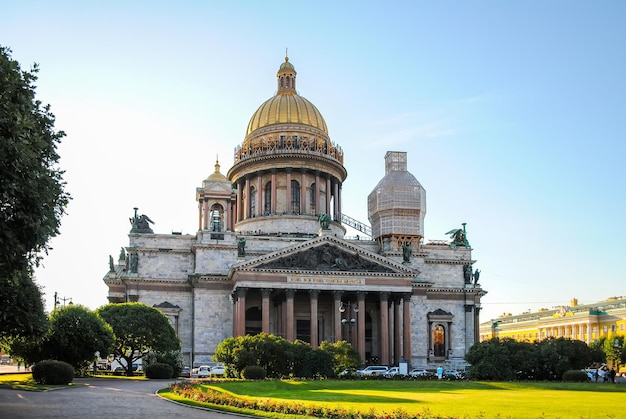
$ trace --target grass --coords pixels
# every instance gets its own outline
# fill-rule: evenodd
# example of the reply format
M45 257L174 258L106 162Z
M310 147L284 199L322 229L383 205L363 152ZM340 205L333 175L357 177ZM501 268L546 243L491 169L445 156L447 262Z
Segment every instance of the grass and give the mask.
M398 381L394 380L368 381L333 381L276 381L259 382L227 381L202 385L205 387L223 391L235 396L280 402L306 404L365 412L375 411L380 414L390 414L401 411L413 416L426 413L459 418L612 418L623 417L626 386L610 384L584 383L523 383L448 381Z
M17 373L13 374L0 374L0 388L8 388L17 390L40 391L45 391L61 387L65 387L67 386L49 385L41 385L36 383L32 377L32 373Z
M32 375L29 371L28 373L0 374L0 388L8 388L17 390L40 391L45 391L53 389L64 388L70 386L75 386L78 384L71 383L68 385L45 385L37 384L32 377ZM141 380L148 380L143 376L135 376L131 377L106 375L96 375L95 378L112 379Z

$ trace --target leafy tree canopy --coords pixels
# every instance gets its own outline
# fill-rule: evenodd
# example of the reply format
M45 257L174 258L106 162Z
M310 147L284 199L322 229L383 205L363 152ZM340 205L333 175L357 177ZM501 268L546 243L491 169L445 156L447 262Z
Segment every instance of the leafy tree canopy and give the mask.
M585 368L593 362L597 352L581 341L562 338L549 338L535 342L519 342L510 338L494 338L487 341L474 344L464 358L471 364L470 376L475 379L502 380L522 379L529 380L561 380L565 371Z
M120 363L125 366L127 375L132 375L132 364L143 357L151 351L159 352L176 351L181 349L180 341L166 316L157 309L140 303L107 304L96 311L112 327L115 338L113 346L113 354Z
M44 341L43 352L46 359L53 359L67 362L77 370L85 369L96 359L96 352L105 358L110 353L114 340L112 328L97 314L80 305L68 305L53 312L50 317L50 329Z
M37 78L38 68L35 64L30 72L22 70L18 62L12 59L10 49L0 45L0 338L34 335L41 333L46 329L40 290L32 283L32 271L48 248L48 240L59 233L60 220L70 199L69 194L64 191L63 172L57 166L59 159L56 148L65 132L54 130L55 118L48 105L44 105L35 98L35 82Z

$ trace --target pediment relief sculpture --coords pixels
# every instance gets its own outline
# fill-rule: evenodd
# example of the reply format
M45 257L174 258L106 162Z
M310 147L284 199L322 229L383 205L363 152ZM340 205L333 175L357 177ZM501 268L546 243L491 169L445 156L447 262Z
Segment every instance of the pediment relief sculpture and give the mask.
M317 246L304 251L296 252L257 266L259 268L288 269L295 270L340 271L363 272L391 273L396 271L391 268L364 258L357 254L349 253L337 247L326 244L327 245Z

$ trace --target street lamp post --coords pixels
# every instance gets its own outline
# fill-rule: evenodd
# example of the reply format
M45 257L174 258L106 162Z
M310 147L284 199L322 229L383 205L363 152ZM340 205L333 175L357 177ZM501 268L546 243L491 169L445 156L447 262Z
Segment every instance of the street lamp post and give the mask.
M348 332L348 340L354 347L354 344L351 331L352 327L356 325L359 309L357 304L352 304L349 300L346 305L342 300L339 310L342 317L345 312L346 314L346 318L342 318L341 322L343 326L347 326ZM351 317L351 313L354 313L354 317Z

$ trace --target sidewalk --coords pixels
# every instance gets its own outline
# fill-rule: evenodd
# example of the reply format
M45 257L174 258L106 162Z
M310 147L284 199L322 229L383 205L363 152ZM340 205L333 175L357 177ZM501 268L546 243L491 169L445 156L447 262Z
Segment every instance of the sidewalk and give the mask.
M18 371L18 369L17 365L0 365L0 374L4 374L21 373L30 372L30 369L25 369L25 366L21 366Z

